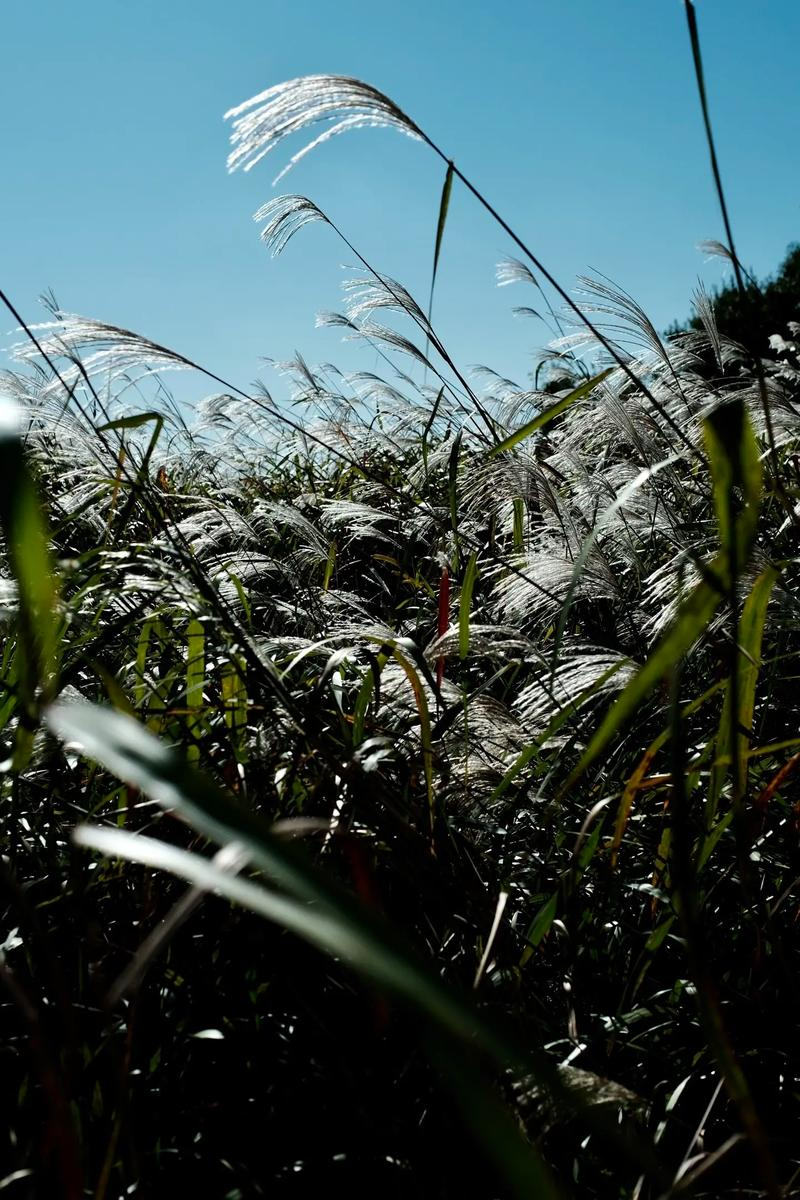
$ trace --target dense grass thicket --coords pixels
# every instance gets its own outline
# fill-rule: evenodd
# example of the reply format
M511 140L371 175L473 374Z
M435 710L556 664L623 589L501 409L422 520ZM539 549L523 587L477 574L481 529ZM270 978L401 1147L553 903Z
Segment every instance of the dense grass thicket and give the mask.
M282 398L243 393L177 354L126 331L54 310L45 325L25 329L2 389L19 414L0 429L2 548L2 757L0 1178L10 1197L302 1196L330 1186L349 1194L409 1197L793 1195L799 1170L797 1036L800 727L798 586L800 328L780 327L762 359L719 331L707 296L696 296L697 328L662 339L635 302L602 279L582 282L583 326L521 240L498 274L550 306L560 333L534 384L521 386L488 370L466 377L408 291L368 265L348 286L346 312L325 317L384 360L384 374L283 363ZM389 124L431 143L403 112L367 85L328 77L281 86L236 111L234 166L251 163L283 137L320 119ZM308 220L328 220L307 198L288 195L258 214L267 243L278 252ZM174 405L166 386L171 369L199 370L197 412ZM476 189L449 163L435 243L438 260L454 178Z

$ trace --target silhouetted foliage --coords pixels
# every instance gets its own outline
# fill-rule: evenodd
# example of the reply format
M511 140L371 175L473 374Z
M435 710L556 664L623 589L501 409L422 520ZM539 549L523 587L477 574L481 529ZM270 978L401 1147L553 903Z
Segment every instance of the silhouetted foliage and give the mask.
M769 342L775 335L786 337L790 324L800 322L800 245L791 245L776 274L760 282L747 275L745 295L741 295L733 282L714 290L710 295L719 332L748 351L751 356L774 357L776 352ZM694 314L684 325L676 324L669 332L674 333L686 328L697 330L703 329L703 320Z

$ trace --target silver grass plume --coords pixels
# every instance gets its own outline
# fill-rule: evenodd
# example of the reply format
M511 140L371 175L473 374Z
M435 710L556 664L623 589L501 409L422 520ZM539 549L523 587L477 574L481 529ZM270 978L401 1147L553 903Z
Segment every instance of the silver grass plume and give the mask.
M732 263L731 249L715 239L708 239L702 241L697 244L697 249L709 258L714 257L720 257Z
M496 267L496 282L498 287L504 287L516 283L525 283L538 288L539 284L534 274L528 266L516 258L508 257L500 261Z
M303 77L277 84L228 111L224 116L233 122L231 141L234 148L228 158L228 170L233 171L241 167L247 172L291 134L324 124L325 129L293 156L276 178L275 183L307 153L325 141L351 129L367 127L391 127L415 139L428 140L415 123L390 99L372 86L352 77L320 74Z
M382 275L378 275L374 278L362 278L345 281L343 287L348 296L346 307L348 317L353 324L360 325L380 308L404 312L423 328L428 328L427 317L405 287L397 281Z
M298 195L282 195L271 200L258 209L252 218L256 223L264 222L260 235L273 257L277 257L284 249L293 236L306 225L319 221L330 224L324 213L308 198Z
M712 300L701 281L698 281L698 285L692 294L692 304L697 318L701 321L717 364L720 368L724 370L721 341Z
M182 355L129 330L76 314L59 312L55 321L34 325L33 329L47 335L39 338L39 347L27 341L12 347L12 355L18 361L36 361L43 351L53 358L62 356L73 359L89 349L93 352L82 360L87 373L106 367L115 373L138 367L146 367L152 369L187 368L194 365Z

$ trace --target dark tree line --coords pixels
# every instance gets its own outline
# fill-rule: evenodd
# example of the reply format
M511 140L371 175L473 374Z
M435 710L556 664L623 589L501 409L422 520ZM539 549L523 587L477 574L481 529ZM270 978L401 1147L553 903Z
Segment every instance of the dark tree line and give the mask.
M770 345L770 336L776 334L786 337L789 322L800 322L800 244L791 244L775 275L759 282L751 275L746 276L745 294L741 295L733 281L713 292L711 297L720 333L737 342L753 355L775 357L775 351ZM685 322L677 323L670 332L677 332L683 329L701 330L703 326L702 320L696 315Z

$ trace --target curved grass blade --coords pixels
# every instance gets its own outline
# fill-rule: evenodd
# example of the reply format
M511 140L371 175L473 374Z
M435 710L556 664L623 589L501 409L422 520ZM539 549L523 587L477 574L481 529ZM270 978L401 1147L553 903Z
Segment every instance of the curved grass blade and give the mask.
M463 1055L448 1055L445 1047L428 1037L427 1044L431 1058L437 1063L444 1082L451 1093L466 1125L470 1128L489 1159L493 1161L509 1185L510 1195L519 1200L531 1200L535 1197L555 1197L564 1195L539 1155L532 1155L526 1138L521 1135L519 1124L473 1063Z
M440 579L437 621L437 634L439 638L443 637L447 632L450 626L450 576L448 568L445 566L442 571ZM436 677L437 687L441 688L444 679L445 665L445 657L441 655L437 658L436 667Z
M164 425L163 414L153 411L116 419L98 427L98 433L136 429L150 422L154 422L154 428L135 479L132 483L126 503L118 518L119 527L124 527L132 511L137 495L141 493L147 476L150 462L154 453ZM125 447L121 444L118 470L121 472Z
M519 966L523 968L533 955L535 950L549 933L556 916L560 894L557 890L550 897L540 908L530 925L525 936L526 947L520 959Z
M428 473L428 439L442 401L445 391L444 385L439 391L432 407L422 435L421 444L421 449L425 476L427 477Z

